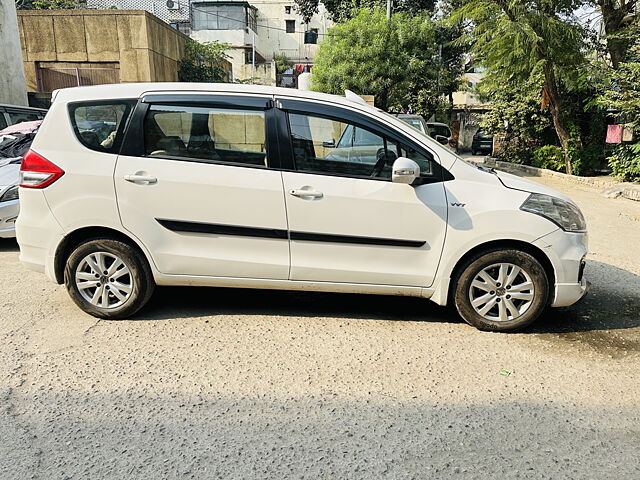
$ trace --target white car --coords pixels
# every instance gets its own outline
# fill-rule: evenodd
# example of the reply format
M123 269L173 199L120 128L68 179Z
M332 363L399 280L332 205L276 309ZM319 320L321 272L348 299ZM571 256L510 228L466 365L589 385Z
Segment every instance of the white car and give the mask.
M54 93L54 102L22 164L17 234L21 262L62 284L80 308L97 317L111 319L130 317L148 302L155 285L186 285L328 291L425 297L441 305L453 303L464 320L480 329L506 331L521 328L533 322L547 306L568 306L579 300L587 290L583 270L587 246L586 224L580 210L569 198L536 183L468 164L432 139L394 117L354 99L298 90L235 84L150 83L67 88ZM350 125L365 131L379 142L378 148L357 152L354 162L343 152L332 156L335 142Z

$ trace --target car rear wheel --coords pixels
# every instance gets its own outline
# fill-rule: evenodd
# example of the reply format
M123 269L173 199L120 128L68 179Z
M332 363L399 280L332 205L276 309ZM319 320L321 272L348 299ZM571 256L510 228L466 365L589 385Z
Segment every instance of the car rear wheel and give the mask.
M88 241L77 246L68 257L64 274L65 284L70 296L81 309L94 316L105 319L120 319L127 318L134 314L146 304L151 296L155 286L152 274L146 260L138 250L119 240L105 238Z
M548 303L549 284L546 272L538 260L528 253L518 250L494 250L480 253L469 260L462 269L455 284L454 302L457 310L465 321L481 330L504 331L513 331L525 328L538 318Z

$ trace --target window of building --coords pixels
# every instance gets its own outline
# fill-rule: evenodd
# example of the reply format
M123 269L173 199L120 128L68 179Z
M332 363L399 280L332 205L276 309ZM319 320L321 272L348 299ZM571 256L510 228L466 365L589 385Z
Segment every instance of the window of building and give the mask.
M287 14L291 14L292 10L292 7L290 6L285 6L285 13Z
M154 157L217 163L243 164L266 167L264 112L260 111L217 108L211 107L152 105L147 114L144 125L145 152L147 156Z
M286 33L295 33L295 20L287 20L285 21L286 27Z
M135 100L127 101L119 101L111 102L83 102L73 103L69 105L70 118L77 138L86 147L94 150L112 153L117 153L121 145L124 132L124 125L135 104Z
M254 7L248 6L243 2L233 3L229 2L218 4L206 2L191 4L192 26L192 30L239 30L249 28L255 31L257 27L256 20L256 11Z
M295 113L289 113L289 119L293 151L297 171L364 178L390 179L393 162L400 156L404 156L417 162L421 168L421 174L427 175L431 174L431 162L423 155L367 128L326 117Z

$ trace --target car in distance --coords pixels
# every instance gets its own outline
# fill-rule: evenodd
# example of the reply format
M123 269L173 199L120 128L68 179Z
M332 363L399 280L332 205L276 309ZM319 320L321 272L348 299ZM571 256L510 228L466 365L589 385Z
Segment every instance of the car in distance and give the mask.
M439 305L453 304L464 320L480 329L506 331L522 328L534 321L546 307L569 306L587 291L583 270L587 246L586 224L578 207L566 196L521 178L468 164L431 138L389 114L352 99L306 91L240 84L149 83L66 88L55 93L53 104L21 166L20 211L16 227L22 263L63 284L82 310L102 319L129 318L147 303L156 285L188 285L326 291L427 297ZM340 146L328 139L341 139L346 129L366 131L367 148Z
M421 115L413 114L398 114L397 117L406 123L412 126L425 134L430 136L443 145L447 145L453 148L455 147L452 131L448 125L438 122L427 122Z
M38 108L20 106L4 104L0 104L0 131L8 126L28 121L42 120L47 112L47 110Z
M479 153L485 153L489 155L493 152L493 135L485 133L482 129L478 129L474 135L472 141L472 154L476 155Z

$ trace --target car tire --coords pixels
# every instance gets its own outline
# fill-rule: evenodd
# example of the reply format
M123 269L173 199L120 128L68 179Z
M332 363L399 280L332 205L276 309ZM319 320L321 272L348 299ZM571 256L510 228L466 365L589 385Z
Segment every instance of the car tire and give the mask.
M145 257L139 250L120 240L105 238L87 240L76 246L70 254L67 260L64 273L64 279L67 290L74 302L84 311L93 316L104 319L125 319L139 311L149 300L153 292L155 285L151 270Z
M476 150L472 150L472 156L476 156L477 155L477 151Z
M528 253L515 249L502 249L485 251L471 257L461 268L453 283L454 293L453 300L458 313L466 322L480 330L505 332L520 330L528 326L538 318L547 305L550 291L549 281L545 270L538 260Z

